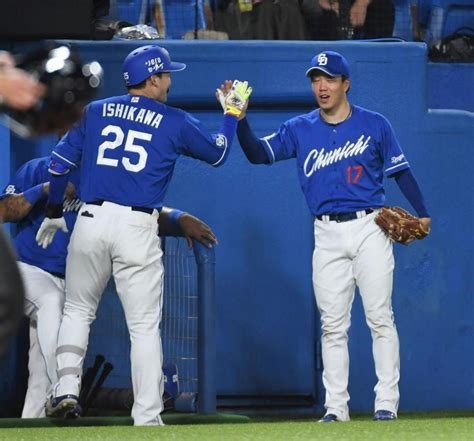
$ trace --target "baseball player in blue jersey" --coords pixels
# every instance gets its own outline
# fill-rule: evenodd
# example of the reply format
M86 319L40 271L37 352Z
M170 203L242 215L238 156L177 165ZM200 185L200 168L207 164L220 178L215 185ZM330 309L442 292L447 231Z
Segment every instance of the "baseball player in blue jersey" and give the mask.
M360 290L367 322L372 334L374 359L377 377L374 420L396 420L399 400L399 342L394 322L391 302L394 261L391 242L374 221L377 211L385 204L384 177L393 177L408 200L420 216L423 227L428 231L431 222L421 192L388 120L381 115L350 103L346 97L350 86L348 62L341 54L329 51L315 55L306 74L311 79L311 88L320 108L284 122L277 132L260 139L254 135L243 112L237 130L240 143L250 163L271 163L296 157L298 176L310 210L314 218L315 247L313 257L313 284L317 305L321 316L322 332L323 382L326 389L325 415L320 422L349 421L348 373L349 369L347 334L350 324L350 313L356 286ZM227 83L220 88L224 95L229 87Z
M163 405L162 351L159 330L161 317L163 269L160 242L157 233L157 221L176 161L180 155L187 155L219 167L225 162L234 137L238 118L252 91L246 83L235 81L233 89L227 97L224 119L220 132L211 136L205 132L200 122L184 111L165 105L171 82L170 72L185 70L185 64L171 61L168 51L158 46L143 46L132 51L124 60L123 71L128 94L93 102L88 106L80 123L68 132L53 151L50 169L52 174L45 219L37 235L37 242L44 247L48 246L57 229L66 229L58 196L64 192L69 172L80 164L82 206L69 246L66 269L67 291L63 319L58 337L57 360L59 380L47 405L46 414L53 416L75 412L90 325L94 318L100 297L110 276L114 276L117 291L123 306L131 340L132 385L135 399L132 412L135 425L163 425L160 415Z
M44 157L29 161L20 168L0 197L0 218L5 222L17 222L17 233L15 237L15 245L18 253L19 265L26 291L25 313L30 319L29 379L27 392L22 413L23 418L45 417L45 398L51 394L53 385L57 382L56 367L56 353L57 337L61 320L65 294L65 271L67 248L77 215L82 203L75 190L79 185L79 174L77 168L68 175L69 181L63 201L64 216L68 229L67 233L59 232L46 250L37 245L35 238L43 219L50 179L48 168L50 157ZM191 244L194 238L207 246L216 244L217 240L211 229L202 221L187 213L177 210L164 207L159 220L160 234L185 235Z
M57 336L61 320L64 301L65 281L64 283L65 264L69 234L61 232L56 236L50 247L46 250L37 245L35 238L44 216L49 177L48 167L49 157L31 160L21 167L0 197L0 212L4 222L17 222L17 234L15 238L15 246L18 254L19 266L25 288L25 313L30 319L30 343L28 368L29 372L28 387L22 414L23 418L45 417L44 406L47 394L51 393L53 384L57 381L55 356ZM64 200L65 222L71 232L81 203L75 192L78 181L78 173L75 171L67 177L70 181Z

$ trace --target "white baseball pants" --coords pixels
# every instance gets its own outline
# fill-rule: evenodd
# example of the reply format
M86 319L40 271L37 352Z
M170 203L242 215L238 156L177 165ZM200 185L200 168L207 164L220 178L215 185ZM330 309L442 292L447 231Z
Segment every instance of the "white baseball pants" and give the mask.
M397 413L399 400L398 384L400 375L399 342L393 316L391 300L394 264L394 260L391 242L374 222L375 213L347 222L340 222L315 220L315 248L313 256L313 283L317 305L321 316L322 333L323 383L326 389L325 409L327 414L335 414L340 421L349 421L348 403L349 399L348 389L349 366L348 343L348 331L351 320L351 309L357 284L362 299L367 323L371 331L376 374L378 379L375 389L375 410L388 410Z
M22 262L18 262L25 288L25 313L30 319L29 331L30 342L28 367L29 371L28 386L21 418L34 418L45 417L45 411L44 407L47 396L51 394L53 385L57 382L56 367L56 352L57 338L62 316L64 302L65 284L64 280L54 276L40 268Z
M163 392L162 351L159 326L161 320L163 275L162 254L157 229L158 213L156 209L152 215L105 201L102 206L86 204L80 210L68 249L66 276L67 288L64 315L59 334L57 356L59 381L54 391L55 397L67 394L79 395L84 356L87 349L90 326L95 317L99 301L109 278L113 274L118 295L123 307L131 341L131 366L134 401L132 415L135 425L162 425L160 414L163 408L162 397Z

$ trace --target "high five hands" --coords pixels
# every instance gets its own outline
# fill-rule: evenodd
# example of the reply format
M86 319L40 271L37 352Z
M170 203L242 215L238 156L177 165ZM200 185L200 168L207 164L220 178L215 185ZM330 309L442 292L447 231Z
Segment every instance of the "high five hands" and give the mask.
M225 114L230 114L236 116L240 120L245 117L247 108L248 108L249 98L252 92L252 87L249 86L247 81L243 82L236 80L232 81L227 79L216 91L216 97L223 109Z

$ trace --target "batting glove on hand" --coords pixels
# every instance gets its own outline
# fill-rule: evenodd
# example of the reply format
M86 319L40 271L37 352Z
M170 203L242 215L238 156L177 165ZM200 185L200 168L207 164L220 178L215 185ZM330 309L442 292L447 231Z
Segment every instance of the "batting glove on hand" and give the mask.
M56 218L51 218L45 217L36 236L36 241L38 245L45 249L51 244L54 238L55 234L58 229L61 229L66 234L68 230L64 217Z
M229 114L234 116L239 117L241 113L245 110L247 103L252 92L252 87L249 87L247 81L243 82L235 79L230 90L225 96L223 91L219 89L216 90L220 102L225 114Z

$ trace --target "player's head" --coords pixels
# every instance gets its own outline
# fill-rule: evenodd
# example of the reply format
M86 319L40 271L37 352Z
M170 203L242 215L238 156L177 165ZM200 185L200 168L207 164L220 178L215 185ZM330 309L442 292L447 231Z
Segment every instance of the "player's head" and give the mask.
M335 51L326 51L318 54L312 58L310 67L307 69L306 74L311 80L312 90L319 105L323 110L329 110L338 106L346 100L346 95L350 87L349 75L350 76L348 63L344 56Z
M125 59L123 65L123 72L125 84L128 89L132 88L137 89L143 88L145 83L148 78L155 76L161 77L163 74L167 74L171 72L182 71L187 67L184 63L170 61L172 60L167 50L159 46L151 45L146 45L138 48L129 53Z

